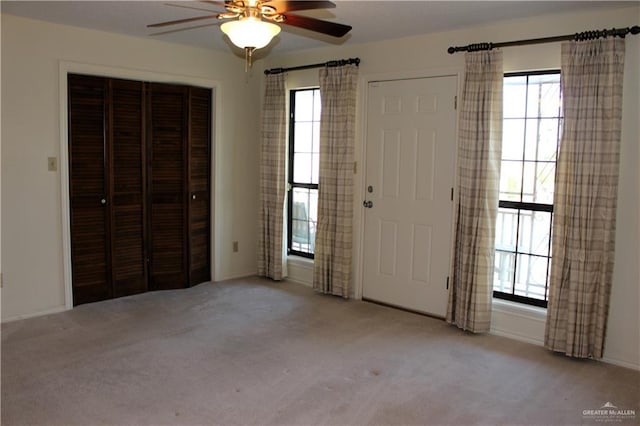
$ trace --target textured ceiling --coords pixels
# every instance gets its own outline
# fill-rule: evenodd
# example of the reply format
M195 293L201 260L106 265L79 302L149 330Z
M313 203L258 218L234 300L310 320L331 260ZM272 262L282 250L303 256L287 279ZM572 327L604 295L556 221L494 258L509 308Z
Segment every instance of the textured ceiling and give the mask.
M636 2L584 1L397 1L335 0L337 7L333 9L304 12L300 14L351 25L354 29L342 40L283 25L270 50L274 53L287 52L331 45L356 44L486 24L491 22L579 10L590 10L630 5ZM215 19L160 29L147 29L147 24L171 20L194 17L208 14L207 9L215 13L221 9L203 2L185 1L162 2L152 1L1 1L0 5L2 12L57 23L167 41L211 49L228 50L230 43L218 28L220 23ZM153 35L162 31L182 29L192 27L188 30ZM174 5L185 5L205 9L200 11Z

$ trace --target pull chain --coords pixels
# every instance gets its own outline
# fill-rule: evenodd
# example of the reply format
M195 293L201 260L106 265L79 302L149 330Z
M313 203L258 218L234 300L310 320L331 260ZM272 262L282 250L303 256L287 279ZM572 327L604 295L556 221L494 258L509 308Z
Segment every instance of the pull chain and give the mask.
M247 73L252 66L252 54L255 49L256 48L250 47L246 47L245 50L245 72Z

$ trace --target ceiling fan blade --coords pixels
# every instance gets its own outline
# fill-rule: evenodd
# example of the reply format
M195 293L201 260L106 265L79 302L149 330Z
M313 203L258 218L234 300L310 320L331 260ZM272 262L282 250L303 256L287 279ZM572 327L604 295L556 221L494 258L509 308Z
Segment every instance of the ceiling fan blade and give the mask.
M175 29L158 32L152 33L148 35L150 36L157 36L175 33L189 30L202 28L214 26L218 26L220 24L217 22L215 23L203 24L199 25L182 28Z
M203 3L205 3L212 4L218 6L222 6L224 7L227 2L226 1L222 1L204 0L199 0Z
M188 9L204 11L212 13L213 13L217 12L214 10L185 5L176 3L164 3L164 5L168 6L184 8Z
M201 20L218 18L218 14L213 14L215 15L208 15L196 17L177 20L147 25L148 28L151 28L160 27L178 24Z
M275 8L278 13L282 13L294 11L319 9L328 9L337 7L334 2L321 0L317 1L305 0L272 0L264 3L265 6L269 6Z
M351 26L317 19L313 18L296 15L281 14L286 19L281 23L325 34L335 37L341 37L347 34L352 28Z

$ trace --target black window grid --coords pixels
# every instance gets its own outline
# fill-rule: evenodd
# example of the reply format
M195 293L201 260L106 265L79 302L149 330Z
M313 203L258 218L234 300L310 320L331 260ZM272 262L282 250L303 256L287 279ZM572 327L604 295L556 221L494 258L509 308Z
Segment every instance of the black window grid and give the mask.
M550 276L553 212L553 205L540 203L517 201L499 200L499 207L503 209L510 209L517 212L517 218L515 226L516 236L513 250L496 249L496 253L508 253L513 255L513 267L511 283L511 292L493 290L493 297L546 308L548 303L549 280ZM547 251L547 256L520 250L520 220L522 211L539 212L546 212L550 213L549 226L549 237ZM519 254L539 258L546 259L546 269L544 289L544 299L524 296L516 293ZM526 158L526 145L527 125L530 120L553 119L557 120L556 136L560 139L563 116L559 107L557 116L529 116L525 108L524 117L516 117L504 118L504 120L519 119L524 121L522 158L517 160L502 160L522 163L519 199L524 200L525 164L530 163L542 164L547 163L555 165L556 161L547 161L538 159L532 160ZM504 77L517 77L522 76L526 77L526 84L525 105L528 105L529 88L529 80L530 76L560 74L559 70L551 71L537 71L518 73L506 73ZM556 143L556 160L558 155L559 143ZM533 179L535 195L536 179Z
M308 229L315 229L316 223L310 219L308 210L306 220L302 220L294 218L294 191L297 189L305 189L309 191L306 205L311 205L311 191L318 191L318 184L310 182L299 182L295 181L294 174L296 146L295 147L296 135L296 116L296 94L300 92L313 91L319 96L319 88L308 88L302 89L291 90L289 102L290 109L289 118L289 135L288 158L288 179L287 212L287 254L294 255L314 259L314 237ZM306 225L309 251L305 251L296 249L296 245L303 246L294 242L294 228L304 222ZM313 110L311 116L314 117ZM312 123L315 122L312 118Z

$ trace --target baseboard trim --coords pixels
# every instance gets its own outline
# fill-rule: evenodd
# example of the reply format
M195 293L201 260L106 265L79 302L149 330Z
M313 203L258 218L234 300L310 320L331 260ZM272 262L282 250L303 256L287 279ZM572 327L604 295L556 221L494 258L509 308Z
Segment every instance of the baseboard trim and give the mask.
M221 282L230 280L254 277L258 276L256 271L252 271L254 272L247 272L236 274L226 276L215 279L212 279L211 282Z
M57 307L35 312L33 313L26 314L14 316L2 319L1 323L7 323L25 319L37 317L52 314L63 312L69 310L65 305L62 305Z
M295 278L287 277L286 276L285 281L300 285L310 288L313 288L312 283L306 282L308 281L300 280L299 280Z
M638 371L640 371L640 364L636 364L621 360L616 359L614 358L604 357L600 360L603 362L614 365Z
M537 339L532 338L523 334L513 333L515 332L492 328L489 333L497 336L504 337L532 344L539 346L544 346L544 342Z

